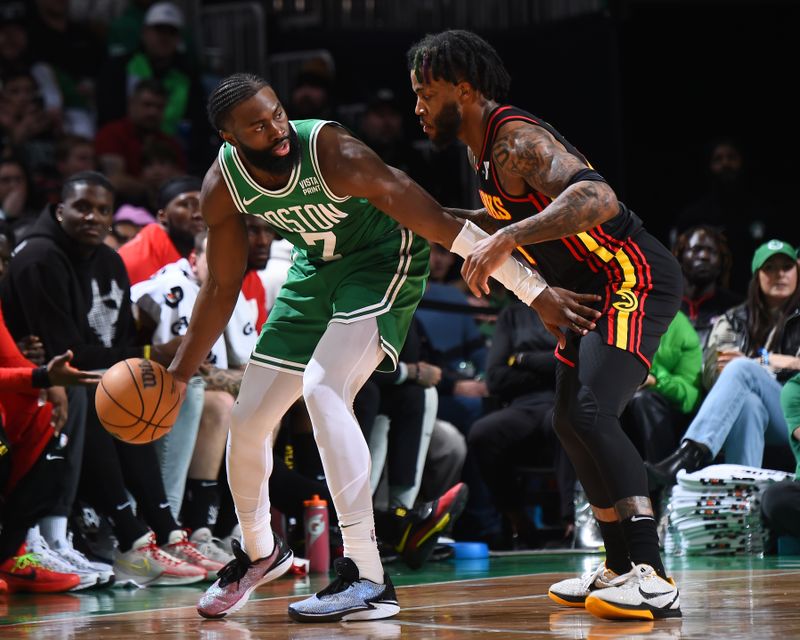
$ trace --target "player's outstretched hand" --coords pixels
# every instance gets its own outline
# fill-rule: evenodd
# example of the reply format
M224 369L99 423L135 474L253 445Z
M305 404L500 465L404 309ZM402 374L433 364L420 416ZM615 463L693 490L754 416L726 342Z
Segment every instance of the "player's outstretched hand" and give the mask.
M85 386L96 385L100 379L99 374L81 370L72 367L69 363L73 356L72 351L68 350L63 354L56 356L49 361L47 365L48 377L52 386L75 386L80 385Z
M556 337L561 348L565 346L566 336L562 330L562 326L582 335L585 335L596 327L595 322L601 315L599 311L586 305L601 300L600 295L575 293L568 290L556 287L547 287L530 305L537 312L548 331Z

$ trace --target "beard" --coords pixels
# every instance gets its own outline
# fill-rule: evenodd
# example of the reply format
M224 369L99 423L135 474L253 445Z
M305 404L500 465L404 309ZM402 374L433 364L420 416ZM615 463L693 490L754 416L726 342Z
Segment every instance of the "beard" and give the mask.
M455 102L445 104L438 116L434 119L433 124L435 131L435 135L431 139L432 143L439 148L443 148L448 146L457 140L462 121L462 117Z
M298 138L294 128L290 126L288 137L290 147L289 153L284 156L275 155L273 151L276 147L283 143L286 138L281 139L267 149L258 149L252 148L237 140L239 150L248 162L258 169L267 173L275 175L282 175L290 172L299 159L300 151Z

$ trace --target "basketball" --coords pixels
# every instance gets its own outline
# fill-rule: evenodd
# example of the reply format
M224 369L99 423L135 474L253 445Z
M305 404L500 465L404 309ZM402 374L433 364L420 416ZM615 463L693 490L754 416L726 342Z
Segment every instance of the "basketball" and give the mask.
M95 406L100 422L114 437L127 443L142 444L154 441L164 436L176 422L181 402L179 390L172 375L161 365L153 361L140 358L130 358L114 365L104 373L96 389Z

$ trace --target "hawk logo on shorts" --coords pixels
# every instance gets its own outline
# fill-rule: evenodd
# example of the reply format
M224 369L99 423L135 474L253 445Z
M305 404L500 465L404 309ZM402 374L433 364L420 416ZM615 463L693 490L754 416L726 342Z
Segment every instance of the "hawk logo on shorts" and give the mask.
M184 293L181 287L177 286L171 288L169 292L164 295L165 303L171 308L176 308L181 301L182 301L184 297Z
M619 311L626 312L634 312L638 307L638 299L635 293L628 289L620 289L614 293L622 299L613 303L612 306Z

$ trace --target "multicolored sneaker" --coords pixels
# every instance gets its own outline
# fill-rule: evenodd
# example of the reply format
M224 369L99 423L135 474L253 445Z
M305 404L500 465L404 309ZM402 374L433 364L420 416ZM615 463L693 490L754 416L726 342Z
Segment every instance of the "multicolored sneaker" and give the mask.
M284 540L273 532L275 547L272 553L267 557L252 561L242 548L239 540L233 539L231 543L234 558L218 572L219 578L206 592L200 600L197 606L198 613L205 618L221 618L241 608L247 601L250 595L257 587L282 575L292 566L293 553Z
M453 523L463 511L466 505L469 493L467 485L460 482L452 487L438 499L421 505L412 510L395 509L395 514L403 519L402 525L403 529L395 548L399 552L409 568L418 569L423 566L435 549L440 533L450 529Z
M174 557L157 546L155 533L149 532L134 542L130 550L123 553L117 552L113 567L116 578L116 586L123 586L131 582L139 587L156 586L173 586L191 584L206 579L206 570Z
M79 584L73 587L70 591L79 591L97 586L100 578L99 573L87 566L77 566L58 555L48 544L37 525L29 529L26 538L26 546L30 553L35 554L40 564L48 570L63 574L74 574L79 576L80 580Z
M28 551L24 542L18 550L16 555L0 563L0 579L5 582L11 592L51 593L68 591L79 585L81 580L78 575L71 573L63 573L52 571L42 566L37 555Z
M217 572L225 565L208 557L200 551L194 544L190 542L186 531L178 529L171 532L169 536L168 543L162 547L164 551L177 558L195 566L202 568L206 573L206 579L216 580L217 576Z
M586 598L585 608L595 616L606 619L631 619L650 620L664 618L681 617L678 587L673 580L661 578L651 566L646 564L640 564L633 567L630 571L611 580L608 587L594 592Z
M593 591L611 586L611 581L619 575L606 567L605 562L601 562L595 570L586 572L578 578L570 578L553 584L548 591L548 596L557 603L566 606L583 608L586 599Z
M388 575L384 573L384 584L379 584L365 578L360 578L358 568L351 558L343 557L335 560L334 565L337 577L330 585L313 596L288 606L288 613L292 619L299 622L320 622L370 620L382 619L396 615L400 610L393 585Z

